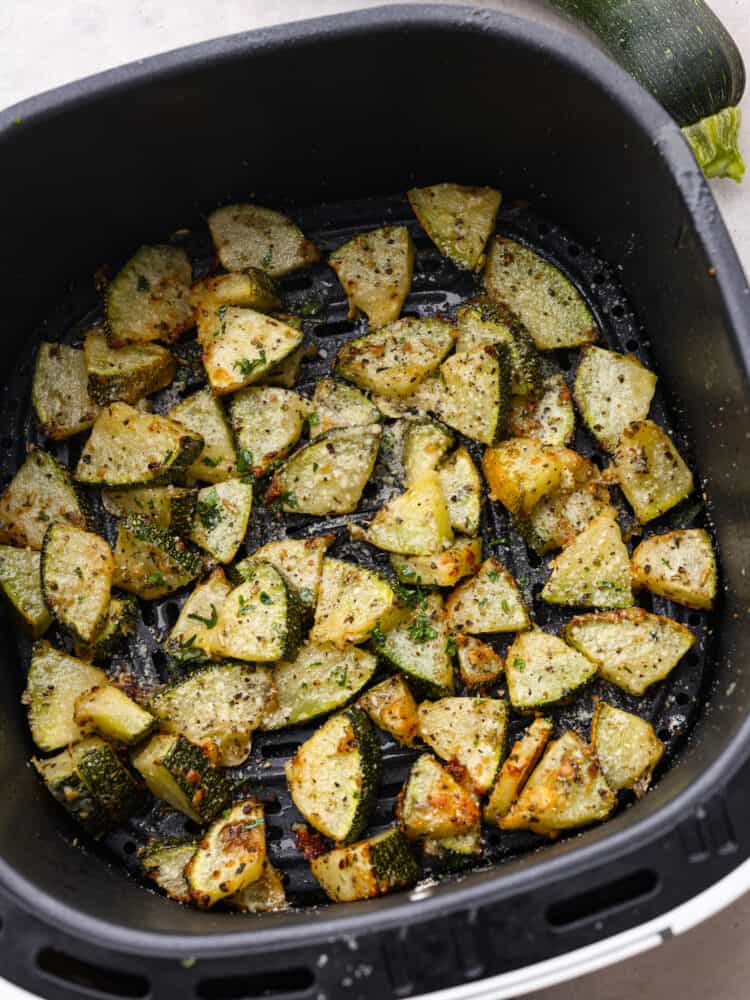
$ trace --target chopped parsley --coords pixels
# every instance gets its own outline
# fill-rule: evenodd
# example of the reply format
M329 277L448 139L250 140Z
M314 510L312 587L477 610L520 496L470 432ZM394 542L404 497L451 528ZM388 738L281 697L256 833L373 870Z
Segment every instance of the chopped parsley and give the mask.
M278 500L278 504L281 506L287 507L292 510L297 510L299 506L298 501L295 495L292 491L285 491Z
M242 378L246 380L250 378L256 370L267 364L267 360L265 352L262 348L258 358L252 360L245 358L233 363L233 367L238 370Z
M385 643L385 635L378 623L371 629L371 637L375 643L381 645Z
M331 676L339 687L346 687L348 680L348 665L345 663L337 666L331 672Z
M522 658L515 656L513 662L513 667L519 671L519 672L523 672L525 669L525 662Z
M497 569L492 569L488 570L486 576L491 582L495 582L499 579L500 573Z
M408 636L411 641L418 643L424 643L432 640L436 638L438 633L432 625L430 617L420 612L414 619L408 630Z
M446 654L450 657L454 657L457 653L457 645L456 640L454 636L449 636L449 637L446 643Z
M146 580L147 584L151 586L166 586L166 581L163 575L158 572L156 572L149 575Z
M245 477L252 476L254 463L253 453L249 449L239 448L237 452L237 470L241 477Z
M238 594L238 614L242 616L250 613L255 609L255 605L248 600L242 594Z
M274 603L270 595L266 592L262 591L259 596L259 599L262 605L270 605Z
M309 299L300 306L298 310L299 314L306 318L316 317L322 313L324 309L323 303L317 299Z
M215 468L219 466L221 460L214 459L208 456L204 456L201 460L202 464L210 468Z
M215 529L222 522L222 515L219 498L215 489L212 489L206 494L205 498L199 501L196 506L196 515L200 521L205 530L209 532Z
M268 249L260 261L260 266L263 270L269 268L272 262L273 256L273 246L269 245Z
M320 416L315 410L308 415L308 422L310 426L318 426L320 423Z
M187 615L188 619L197 621L204 625L207 629L211 629L215 627L218 621L218 613L214 604L212 602L211 607L211 614L209 618L196 613L191 613ZM195 635L191 639L195 640Z

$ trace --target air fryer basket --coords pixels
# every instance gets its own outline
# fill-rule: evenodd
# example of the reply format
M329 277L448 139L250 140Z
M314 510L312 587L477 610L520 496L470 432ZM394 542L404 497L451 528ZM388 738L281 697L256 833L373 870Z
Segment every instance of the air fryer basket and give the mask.
M674 126L650 98L589 47L516 19L458 8L399 8L328 19L212 42L82 82L12 109L0 118L5 205L0 264L5 283L6 380L0 391L4 425L1 468L7 475L27 441L28 362L37 337L54 338L86 316L96 266L185 225L200 231L202 211L236 196L289 207L327 247L355 228L408 218L403 199L387 193L446 178L496 184L506 195L499 228L538 247L581 283L612 346L647 349L672 408L663 419L689 441L688 452L710 498L726 593L698 652L649 703L648 711L680 751L677 761L643 802L604 825L538 853L513 859L514 844L498 841L489 848L496 865L380 901L252 918L193 912L150 894L107 863L107 853L72 850L69 830L25 763L31 749L18 699L23 677L9 629L3 649L1 752L5 821L0 828L0 913L4 916L1 971L47 996L70 996L76 982L113 996L170 995L239 997L289 995L405 996L507 970L569 950L650 917L709 885L750 853L739 770L746 756L748 689L741 670L748 603L746 518L748 290L706 186ZM288 283L291 304L314 294L330 302L326 323L308 331L328 350L350 332L334 281L321 269ZM253 759L280 811L269 816L277 856L292 858L278 752L284 734L270 734ZM425 246L410 309L431 311L465 293ZM499 551L533 587L540 575L519 546ZM303 865L291 870L299 902L316 902ZM406 761L390 748L386 790L403 776ZM109 845L126 856L146 828L135 828ZM386 822L393 802L384 795L378 816Z

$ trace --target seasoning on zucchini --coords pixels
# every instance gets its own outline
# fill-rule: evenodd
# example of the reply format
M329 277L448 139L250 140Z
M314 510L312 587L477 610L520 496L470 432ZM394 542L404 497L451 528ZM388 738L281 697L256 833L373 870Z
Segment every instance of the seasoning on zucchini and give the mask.
M198 338L203 347L209 342L221 321L220 309L229 305L250 308L260 312L273 312L281 308L274 281L268 274L258 268L250 268L244 273L232 272L205 278L192 286L191 295Z
M410 747L418 734L417 704L404 678L396 674L377 684L360 697L357 703L360 708L367 713L375 725L387 732L399 743Z
M560 488L544 497L535 505L527 518L519 518L515 524L528 545L539 555L568 545L600 515L614 519L618 512L610 503L609 487L595 478L573 490Z
M86 512L67 471L50 454L34 449L27 455L26 459L0 497L0 542L40 550L49 524L53 521L63 521L80 528L85 528L87 523Z
M203 560L198 550L175 534L156 527L142 516L127 516L120 521L114 554L115 566L113 584L146 600L157 599L185 586L198 576L203 564Z
M132 404L170 384L174 378L177 368L175 359L169 351L155 343L136 343L117 348L110 347L104 332L97 327L88 332L84 341L84 355L90 395L100 405L107 405L118 400Z
M476 535L479 531L482 499L482 486L480 477L475 465L467 450L463 446L456 449L437 469L440 484L448 510L451 526L454 531L469 535Z
M357 388L331 378L324 378L317 382L311 404L308 420L310 437L313 438L332 429L371 425L380 421L380 412Z
M179 247L166 245L142 246L116 275L107 287L105 303L105 314L108 340L113 347L120 347L126 344L154 341L172 341L193 326L193 318L190 300L191 266L185 251Z
M428 418L408 420L404 431L402 457L405 484L407 488L413 486L425 473L434 471L453 445L454 436L447 428Z
M517 634L506 655L505 673L512 707L521 713L544 709L568 697L589 681L597 672L597 665L561 639L538 629Z
M631 422L645 419L648 414L658 378L633 355L625 355L593 346L587 346L582 350L575 380L575 399L586 424L602 447L611 452L615 451L623 431Z
M262 379L266 373L300 346L304 334L285 322L251 309L229 306L223 314L217 333L205 346L203 360L210 386L215 395L231 393Z
M290 793L295 806L314 828L338 843L354 842L364 829L375 805L380 774L380 748L367 714L352 706L333 716L299 747L286 766L286 775Z
M56 649L44 639L34 645L25 689L21 701L27 706L30 730L35 743L42 751L49 752L59 749L81 738L84 734L74 719L75 700L93 687L108 684L108 678L102 670Z
M319 259L318 249L312 241L306 238L290 218L283 213L253 204L239 203L224 206L214 211L208 218L208 224L220 264L229 271L244 271L257 268L276 278L298 269L310 265Z
M229 405L229 414L243 468L260 477L286 455L299 439L303 431L310 407L309 401L293 391L272 386L252 386L234 394Z
M480 823L480 812L477 797L452 777L451 773L429 754L423 754L414 763L397 803L397 820L400 828L409 840L424 838L443 838L464 834L473 830Z
M31 392L32 403L41 431L54 440L63 440L91 427L97 414L97 405L90 395L84 356L80 349L57 343L42 342L37 352Z
M321 516L350 513L355 511L374 467L378 451L381 429L379 425L333 430L319 437L293 454L275 474L267 493L267 501L277 503L282 511Z
M202 436L204 445L198 456L188 468L187 473L194 478L203 482L221 482L236 475L237 458L233 434L220 400L214 397L209 390L205 389L191 395L172 408L166 416Z
M442 183L427 187L408 190L409 202L420 224L442 254L464 269L473 270L481 266L485 244L494 230L495 220L501 202L500 192L488 187L478 187L449 183Z
M36 640L44 634L51 623L52 619L42 593L40 570L41 553L31 549L22 549L0 544L0 590L8 602L16 619L24 630Z
M516 631L528 628L530 624L529 616L515 580L499 560L491 557L483 562L477 574L451 592L446 601L446 615L449 628L471 634L495 633Z
M78 640L74 641L75 656L87 660L97 660L110 656L117 648L123 639L135 631L138 610L136 600L132 596L112 592L106 615L101 625L91 641L87 643Z
M411 286L415 250L408 230L405 226L387 227L359 234L330 254L328 262L335 272L345 291L349 302L349 319L355 319L360 310L366 314L371 328L380 327L397 319Z
M195 512L189 534L190 540L213 556L219 563L228 563L234 558L245 537L252 507L253 497L253 486L238 479L232 479L198 490Z
M213 765L204 751L181 735L157 734L141 747L131 752L132 764L141 775L152 794L199 824L210 822L223 807L229 796L229 787L223 773Z
M185 868L185 874L190 890L190 898L201 908L209 908L219 901L238 892L261 876L266 859L265 819L263 805L252 797L232 806L212 822Z
M167 484L166 486L155 486L101 489L102 504L107 512L118 518L123 518L129 515L141 515L158 527L164 529L170 529L175 533L181 535L189 533L196 502L197 490Z
M667 617L651 614L640 608L631 608L626 610L576 616L569 621L563 631L565 640L591 660L602 677L633 695L643 695L649 686L665 678L695 643L695 636L687 627Z
M108 543L99 536L62 522L53 522L49 527L44 538L41 560L41 581L44 598L52 614L76 637L86 643L91 642L101 627L108 610L114 571L114 560Z
M471 299L460 306L456 314L458 333L456 352L462 352L482 346L504 345L508 349L511 371L511 390L514 395L526 396L540 390L542 382L542 362L533 340L524 326L510 310L494 301L486 294Z
M423 843L424 855L445 859L460 860L467 857L481 854L482 848L481 825L477 824L474 828L466 833L442 838L426 838Z
M314 624L309 638L314 642L320 643L331 642L340 646L350 642L357 643L364 642L377 627L383 628L392 620L395 610L395 594L386 581L376 573L364 567L338 559L324 558Z
M264 863L260 877L233 894L227 901L234 909L244 913L258 913L279 911L287 908L287 900L282 877L279 871L266 859Z
M521 739L514 743L498 774L484 809L484 818L489 822L497 821L507 813L520 794L526 782L536 766L552 734L554 727L551 718L537 717L525 731Z
M499 344L493 347L480 347L450 356L440 367L440 382L434 393L431 409L445 423L465 436L490 446L504 433L510 402L510 369L509 354L505 345Z
M198 841L190 839L166 839L153 841L140 851L138 857L144 874L156 884L170 898L179 902L185 903L190 901L190 890L185 874L185 867L197 849Z
M397 889L412 886L419 878L419 869L408 843L398 829L393 828L358 843L334 849L311 860L310 865L312 873L330 899L336 902L349 902L377 897Z
M527 516L541 499L557 490L561 482L565 468L564 449L549 446L534 438L511 438L485 451L482 462L483 470L489 486L491 499L500 501L511 514Z
M639 799L647 792L653 772L664 753L664 744L658 739L651 724L637 715L622 710L601 701L596 704L591 727L591 741L603 774L610 788L615 791L625 788L633 790Z
M498 823L502 830L528 829L536 833L554 838L563 830L585 826L606 819L615 807L617 799L603 777L593 750L574 732L569 730L559 738L549 743L541 760L527 781L518 798Z
M116 402L101 411L94 424L75 471L75 480L88 484L112 487L167 482L182 474L195 460L205 445L201 435L170 419L151 413L143 413L126 403Z
M218 623L218 612L232 588L221 568L217 566L206 579L197 585L182 606L180 613L166 643L166 651L170 657L179 663L196 664L211 658L210 647L211 633Z
M333 645L307 642L300 649L294 660L275 664L273 668L273 683L277 692L277 704L267 703L260 726L263 730L274 730L304 722L343 707L372 679L377 666L377 659L370 653L351 645L343 649Z
M112 746L104 741L98 741L96 745L91 745L91 749L79 755L77 761L77 770L86 786L90 789L97 804L110 818L112 825L124 823L142 806L143 789L120 759Z
M537 395L512 396L508 421L508 432L510 436L536 438L546 445L566 446L572 439L575 432L575 415L571 395L564 378L559 372L554 372L546 377Z
M601 514L592 520L586 528L550 563L551 573L541 593L541 598L551 604L574 606L591 606L603 608L620 608L633 606L634 600L631 585L629 556L616 521L607 514Z
M134 745L146 737L156 727L156 719L115 685L109 684L102 686L94 687L78 696L75 702L74 720L83 732L94 732L114 741L128 745Z
M710 537L704 529L684 529L653 536L643 541L636 548L630 561L634 588L644 587L653 593L689 607L704 610L712 610L717 586L716 562Z
M380 509L363 534L371 544L386 551L409 555L428 555L441 550L454 540L447 508L437 473L433 471L426 473L402 494L389 501ZM358 536L362 529L355 529Z
M475 574L480 566L482 551L482 539L473 538L469 539L457 539L452 546L427 556L405 556L394 553L390 556L391 564L400 582L409 585L452 587L464 576Z
M630 424L622 433L614 457L614 464L617 481L639 521L645 523L666 512L688 496L694 489L693 476L666 432L652 421L642 420Z
M493 783L504 752L508 710L505 702L495 698L448 697L433 701L422 702L418 709L419 734L424 741L439 757L448 762L456 762L465 769L467 779L479 795L486 793Z
M455 638L460 676L463 684L469 688L481 687L497 682L504 669L504 659L490 645L471 635L460 633Z
M250 557L250 561L259 560L271 564L283 575L289 585L293 587L301 603L306 607L314 608L317 602L320 582L325 554L333 539L333 535L326 534L310 538L298 539L286 538L266 543ZM245 559L235 566L235 571L243 576L246 563Z
M373 644L378 653L389 663L412 679L429 695L435 697L453 692L453 664L449 649L449 634L445 619L442 597L438 594L431 594L425 598L409 616L389 629L379 629L373 632Z

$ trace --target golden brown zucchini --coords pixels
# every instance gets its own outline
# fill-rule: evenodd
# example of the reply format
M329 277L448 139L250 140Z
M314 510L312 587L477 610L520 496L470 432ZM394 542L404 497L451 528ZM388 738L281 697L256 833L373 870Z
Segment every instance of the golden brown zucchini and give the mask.
M414 258L414 247L407 228L386 226L366 233L359 234L333 252L328 259L349 299L349 318L354 320L360 310L366 314L372 328L380 327L397 319L411 286Z
M644 587L654 593L689 607L711 611L716 593L717 583L716 562L710 537L704 529L683 529L652 536L640 543L634 551L631 561L631 569L634 588Z

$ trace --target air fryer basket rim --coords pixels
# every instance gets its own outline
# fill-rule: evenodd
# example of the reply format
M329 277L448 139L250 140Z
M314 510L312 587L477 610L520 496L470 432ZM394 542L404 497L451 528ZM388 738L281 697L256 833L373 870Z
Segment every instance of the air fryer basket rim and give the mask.
M640 86L588 42L511 15L448 5L430 7L399 5L313 19L212 40L100 73L29 99L0 113L0 137L20 118L25 128L60 112L177 75L183 71L269 51L293 42L306 44L322 40L338 42L374 30L403 30L405 25L459 33L476 31L503 36L577 71L591 86L603 90L659 149L680 194L698 240L715 270L728 327L733 329L746 382L750 371L750 317L746 308L747 282L708 186L676 124ZM476 872L462 883L450 882L438 886L416 906L407 893L393 898L388 907L375 908L367 903L330 907L311 920L306 913L286 914L284 927L257 925L241 930L192 936L128 930L115 922L90 917L37 888L0 858L0 884L23 906L54 926L73 927L91 943L121 951L165 957L200 956L235 955L263 949L280 949L298 942L301 928L309 945L338 936L377 931L446 914L446 908L472 908L528 889L541 879L551 881L602 865L669 831L697 804L725 785L746 758L750 741L750 718L745 719L732 741L697 780L650 815L627 814L615 818L603 837L570 841L513 867Z

